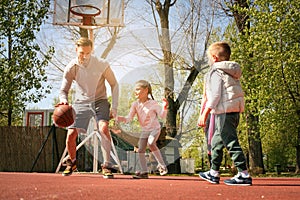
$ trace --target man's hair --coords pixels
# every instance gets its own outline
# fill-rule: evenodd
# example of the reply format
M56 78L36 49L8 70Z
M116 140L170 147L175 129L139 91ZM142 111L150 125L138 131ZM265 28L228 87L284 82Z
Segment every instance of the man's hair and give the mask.
M212 44L211 44L208 49L207 53L209 57L213 55L214 55L219 58L220 61L229 61L231 53L231 50L229 44L225 42L216 42Z
M83 37L79 38L76 42L76 46L78 47L83 46L91 46L92 48L92 44L93 45L91 40L85 37Z

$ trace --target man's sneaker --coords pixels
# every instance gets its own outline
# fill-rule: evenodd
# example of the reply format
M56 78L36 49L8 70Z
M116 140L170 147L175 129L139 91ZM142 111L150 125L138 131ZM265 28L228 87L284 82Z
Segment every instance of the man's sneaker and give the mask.
M72 174L74 170L75 171L77 170L76 161L72 162L71 159L67 159L65 163L66 163L66 167L62 174L64 176L68 176Z
M135 174L134 176L133 174L133 178L136 179L148 179L148 173L146 172L141 172L137 171Z
M110 179L114 178L113 173L112 175L111 167L108 166L110 165L105 164L103 165L102 166L102 170L103 178Z
M242 177L242 176L239 172L237 175L230 179L224 180L224 183L227 185L231 185L244 186L248 186L252 185L252 178L250 176L246 178Z
M210 171L206 171L208 172L203 172L205 173L201 172L199 173L199 177L211 183L215 184L219 184L220 178L221 177L212 176L210 173Z
M67 156L62 160L61 165L63 166L67 166L67 160L71 158L68 156Z
M166 166L159 165L157 168L161 176L163 176L167 174L168 172L168 170Z

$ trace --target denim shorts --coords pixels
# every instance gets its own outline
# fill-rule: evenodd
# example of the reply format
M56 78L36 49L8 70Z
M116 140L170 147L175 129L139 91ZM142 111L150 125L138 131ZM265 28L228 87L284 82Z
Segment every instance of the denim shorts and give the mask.
M96 117L97 122L98 121L102 120L106 121L109 121L110 117L110 104L107 99L103 99L99 100L94 103L88 103L90 104L85 103L79 104L74 104L73 107L76 113L76 118L74 123L70 126L67 128L78 128L82 129L87 130L90 121L92 117Z

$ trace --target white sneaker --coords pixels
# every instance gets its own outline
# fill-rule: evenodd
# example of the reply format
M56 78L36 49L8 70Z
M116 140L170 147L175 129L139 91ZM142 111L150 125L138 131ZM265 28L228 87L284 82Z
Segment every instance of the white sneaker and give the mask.
M168 172L168 170L166 166L159 165L158 167L157 167L161 176L163 176L167 174Z

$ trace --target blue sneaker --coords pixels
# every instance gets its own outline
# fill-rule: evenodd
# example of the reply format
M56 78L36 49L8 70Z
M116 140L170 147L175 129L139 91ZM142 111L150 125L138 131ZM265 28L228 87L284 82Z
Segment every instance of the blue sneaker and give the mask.
M205 173L201 172L199 173L199 177L213 184L219 184L220 178L219 176L212 176L208 170L207 172L203 172Z
M237 175L230 179L224 180L224 183L227 185L245 186L251 186L252 184L252 178L250 176L245 178L243 177L242 176L239 172Z

